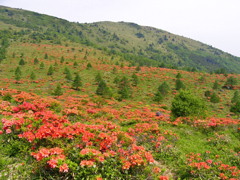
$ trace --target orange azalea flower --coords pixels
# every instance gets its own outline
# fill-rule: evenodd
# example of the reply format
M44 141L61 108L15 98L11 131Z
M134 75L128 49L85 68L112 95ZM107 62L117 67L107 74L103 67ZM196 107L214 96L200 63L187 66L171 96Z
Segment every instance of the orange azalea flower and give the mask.
M69 169L67 164L65 162L64 164L60 166L59 171L62 172L68 172Z

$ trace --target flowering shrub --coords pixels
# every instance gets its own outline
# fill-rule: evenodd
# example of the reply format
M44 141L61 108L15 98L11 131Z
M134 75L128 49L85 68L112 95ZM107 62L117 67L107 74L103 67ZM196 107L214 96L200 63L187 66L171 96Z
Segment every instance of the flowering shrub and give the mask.
M217 155L213 155L208 150L207 152L203 154L199 154L191 153L187 155L187 159L188 169L192 177L196 178L211 179L212 177L216 177L219 179L229 179L236 180L240 178L240 171L238 167L225 164L221 161L217 159L216 158L220 157Z
M118 176L128 177L129 172L136 168L144 169L149 164L153 164L154 160L152 154L146 150L143 146L136 145L136 140L130 136L127 133L120 130L119 126L113 123L100 120L97 120L91 124L86 124L79 122L71 123L66 117L57 115L48 109L49 106L33 98L32 101L33 103L24 101L10 110L10 108L2 109L2 114L6 111L11 111L11 117L5 118L2 119L3 129L2 133L8 134L17 137L28 142L32 150L31 155L36 161L37 166L35 170L40 171L44 169L58 169L58 173L67 173L69 177L73 178L75 176L79 178L89 176L96 177L100 175L103 177L108 177L113 176L112 169L118 169ZM97 112L86 110L90 115ZM10 107L9 103L3 104ZM25 95L24 99L30 99ZM101 172L104 168L107 172Z

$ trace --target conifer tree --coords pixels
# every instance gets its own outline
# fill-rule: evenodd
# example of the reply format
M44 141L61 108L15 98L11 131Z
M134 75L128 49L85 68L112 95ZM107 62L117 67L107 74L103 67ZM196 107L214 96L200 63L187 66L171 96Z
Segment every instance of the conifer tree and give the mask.
M229 85L232 86L237 84L237 79L234 77L232 76L228 78L225 84L225 85Z
M215 103L219 103L220 101L220 97L214 92L210 97L210 102Z
M127 99L131 97L131 89L130 84L128 79L124 76L120 81L119 84L119 88L120 100L125 99Z
M170 88L167 82L165 80L158 88L158 90L161 94L165 96L166 95L169 93L170 89Z
M54 70L52 66L53 65L51 65L48 70L47 75L49 75L49 76L53 75Z
M185 89L185 84L184 86L183 82L179 79L176 80L176 84L175 87L176 85L176 90Z
M108 86L107 85L102 79L99 83L98 87L96 91L96 94L106 98L112 97L112 93Z
M213 89L215 90L219 89L220 86L217 80L216 79L213 85Z
M71 70L67 69L65 78L70 81L72 80L72 76L70 71Z
M39 61L36 57L34 60L34 65L36 65L40 62Z
M73 65L75 69L78 65L79 64L75 61Z
M80 89L78 88L82 86L82 84L81 79L79 75L80 74L76 74L76 75L73 82L72 87L73 89L78 90Z
M89 64L88 62L87 67L88 70L92 68L92 66L90 62Z
M240 101L240 98L239 91L235 91L233 96L231 100L232 103L237 103L235 102Z
M63 63L65 60L63 56L62 55L60 62L61 63Z
M98 73L95 77L95 82L99 84L102 80L103 81L102 77L100 73Z
M178 79L182 78L182 76L179 72L176 76L177 80Z
M57 96L61 96L63 93L62 87L61 87L59 83L53 93L53 95Z
M22 73L19 66L18 66L15 71L15 80L19 81L21 78Z
M137 86L139 84L139 80L138 76L134 73L132 76L132 86Z
M240 115L240 100L239 100L231 106L230 111L234 113L239 117Z
M44 69L45 66L43 62L41 62L40 67L40 69Z
M19 65L25 65L25 63L24 59L21 58L19 62Z
M157 93L155 95L153 100L157 102L159 102L163 100L163 94L162 96L161 92L157 91Z
M36 78L36 76L34 72L32 71L31 75L30 73L30 78L31 80L35 80Z
M46 53L45 52L44 59L48 59L48 54Z

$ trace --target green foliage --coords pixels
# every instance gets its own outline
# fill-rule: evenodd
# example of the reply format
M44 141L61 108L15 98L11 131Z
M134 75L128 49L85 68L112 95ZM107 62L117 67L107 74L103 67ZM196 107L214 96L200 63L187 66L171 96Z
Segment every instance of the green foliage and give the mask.
M78 65L79 64L75 61L73 65L75 69Z
M95 77L95 82L99 84L102 80L103 81L101 74L100 75L99 71Z
M157 102L159 102L163 100L163 96L161 92L160 91L156 91L158 92L156 93L153 100Z
M218 80L215 80L214 84L213 85L213 89L216 90L220 88L220 84L219 84Z
M53 93L53 95L57 96L61 96L63 93L63 92L62 88L60 84L58 84Z
M170 88L167 82L165 81L158 87L158 91L164 96L168 94L170 90Z
M181 72L180 74L179 72L176 76L177 80L178 79L182 78Z
M44 69L45 66L43 62L42 61L39 68L41 69Z
M72 80L72 76L70 70L68 69L67 68L65 74L66 74L65 78L70 81Z
M39 60L36 58L34 58L34 65L35 65L39 64Z
M79 74L76 74L76 75L72 84L72 88L76 90L80 90L78 89L82 86L82 82L80 77Z
M54 69L52 65L51 64L48 70L47 75L49 76L53 75L54 71Z
M215 103L219 103L220 101L220 97L214 92L210 97L210 102Z
M21 79L22 73L20 67L18 66L15 71L15 80L19 81Z
M13 99L11 94L9 93L5 94L2 98L4 102L5 101L11 102L12 98Z
M88 62L87 67L88 70L92 68L92 66L90 62L89 64Z
M232 103L237 103L235 102L240 101L240 96L239 91L236 90L234 93L234 94L231 100Z
M136 71L141 71L141 67L139 66L137 66L136 69Z
M208 90L207 91L206 90L204 94L205 96L206 97L211 97L212 93L212 92Z
M132 86L137 86L139 84L139 80L138 76L134 73L132 76Z
M132 94L130 84L128 78L124 76L120 81L119 84L119 92L120 96L119 100L126 99L130 98L131 96L131 92Z
M234 113L239 116L240 114L240 101L239 99L236 103L231 106L230 111Z
M179 79L177 79L175 85L176 90L185 89L185 86L183 82Z
M111 98L112 97L112 93L108 86L107 85L102 79L99 83L98 87L96 91L96 94L101 96L105 98Z
M62 56L60 60L60 63L63 63L65 60L66 59Z
M19 65L25 65L25 63L24 59L21 58L19 62Z
M206 113L205 114L206 106L203 100L198 97L193 95L190 91L185 90L181 90L179 94L175 96L172 102L172 106L171 109L173 117L189 117L187 116L194 117L205 117Z
M30 75L30 79L33 80L37 79L36 78L36 76L34 72L32 71Z
M45 52L44 59L48 59L48 54L46 53Z
M225 84L225 85L229 85L232 86L237 84L237 79L232 76L230 76L227 80Z
M199 79L200 84L201 83L204 83L206 80L204 76L201 76Z

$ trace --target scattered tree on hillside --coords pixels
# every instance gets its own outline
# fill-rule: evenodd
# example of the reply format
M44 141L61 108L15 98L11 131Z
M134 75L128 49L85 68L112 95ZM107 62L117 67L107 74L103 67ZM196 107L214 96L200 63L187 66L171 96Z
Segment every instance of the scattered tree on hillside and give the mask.
M19 62L19 65L25 65L25 63L24 59L21 58Z
M15 71L15 80L19 81L21 78L22 73L20 67L18 66Z
M36 65L40 62L39 61L36 57L34 60L34 65Z
M239 117L240 115L240 101L239 99L236 103L231 106L230 111L234 113Z
M67 80L71 81L72 80L72 76L70 71L67 67L66 73L64 74L66 74L65 77Z
M132 76L132 86L137 86L139 84L139 80L138 76L134 73Z
M220 101L220 97L214 92L210 97L210 102L215 103L219 103Z
M53 67L51 66L53 65L51 65L48 70L47 75L49 76L53 75L54 71Z
M59 83L53 93L53 95L57 96L61 96L63 93L63 92L62 88L60 84Z
M33 80L37 79L36 78L36 76L34 72L32 71L30 75L30 79Z
M167 82L165 80L158 88L158 90L161 94L165 96L166 95L169 93L170 89L170 88Z
M44 59L48 59L48 54L46 53L45 52Z
M77 73L72 84L72 88L76 90L80 90L78 89L82 86L82 82L80 77L78 73Z
M227 86L232 86L237 84L237 79L232 76L228 78L225 84Z
M163 96L161 92L159 91L157 91L157 92L154 96L153 100L157 102L159 102L163 100Z
M124 76L120 81L119 84L119 89L120 99L118 100L127 99L131 97L131 89L129 81L127 78L127 77Z
M88 63L87 66L87 70L91 69L92 67L91 63Z
M43 62L42 61L39 68L41 69L44 69L45 66Z
M182 78L181 72L180 74L179 72L176 76L177 80L178 79Z
M218 80L215 80L214 84L213 85L213 89L216 90L220 88L220 86L218 82Z
M186 117L190 116L197 117L205 117L206 113L205 114L206 107L204 101L198 97L193 95L190 91L182 90L181 90L179 94L175 96L172 102L172 106L171 109L173 117Z
M235 102L240 101L240 98L239 91L235 91L233 96L231 100L232 103L237 103Z
M60 60L60 63L63 63L65 60L63 56L62 56Z
M183 83L180 79L177 79L176 81L175 88L176 86L176 90L185 89L185 85Z
M100 75L99 71L95 77L95 81L98 85L101 81L103 81L101 74Z
M75 61L73 65L75 69L78 65L79 64Z
M105 80L101 80L98 85L98 87L96 91L96 94L106 98L108 98L112 97L112 93L110 89L104 81Z

